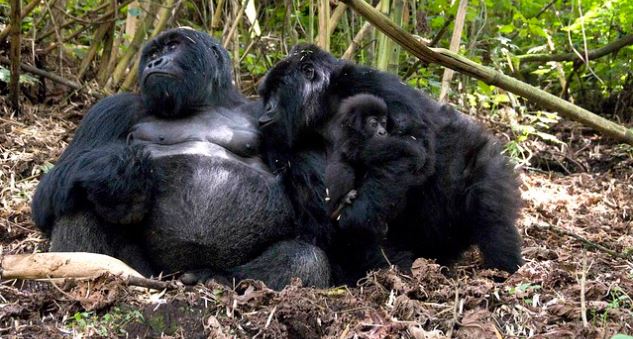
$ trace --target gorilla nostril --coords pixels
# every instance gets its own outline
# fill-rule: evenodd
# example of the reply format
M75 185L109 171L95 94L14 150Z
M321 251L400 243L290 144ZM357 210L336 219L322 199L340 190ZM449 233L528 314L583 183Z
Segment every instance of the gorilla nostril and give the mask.
M148 64L148 68L153 68L161 66L164 62L164 58L162 57L159 58L152 61Z

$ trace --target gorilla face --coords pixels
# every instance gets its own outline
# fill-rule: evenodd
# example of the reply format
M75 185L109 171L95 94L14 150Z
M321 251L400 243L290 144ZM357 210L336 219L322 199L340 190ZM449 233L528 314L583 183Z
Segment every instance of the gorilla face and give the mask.
M327 113L327 105L325 93L328 86L332 72L337 68L340 62L331 55L312 45L298 45L293 48L288 56L269 71L259 89L259 93L264 100L265 111L259 120L260 126L265 128L273 123L285 136L289 145L292 145L296 137L305 128L310 128L323 121Z
M343 128L345 128L347 133L351 135L356 135L361 140L368 140L372 138L383 138L388 136L387 127L387 114L388 112L386 104L381 98L368 94L357 94L343 100L337 114Z
M235 90L231 82L231 62L227 52L213 38L206 34L185 28L177 28L165 32L161 34L144 47L141 57L139 68L139 84L142 96L150 114L162 117L178 117L192 114L195 109L211 106L222 106L232 95Z

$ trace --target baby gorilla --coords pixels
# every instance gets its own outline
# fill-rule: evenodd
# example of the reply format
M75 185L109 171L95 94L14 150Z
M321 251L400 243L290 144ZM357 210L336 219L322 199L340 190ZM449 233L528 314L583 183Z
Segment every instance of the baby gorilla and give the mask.
M391 137L387 131L388 115L387 106L384 100L371 94L358 94L343 100L330 128L328 128L333 149L327 159L326 174L326 181L328 196L328 213L332 219L339 220L342 211L346 205L351 205L358 194L356 187L375 184L384 181L386 176L398 181L392 183L401 185L405 182L415 182L416 165L423 162L423 154L409 144L400 142L398 138ZM386 210L374 216L367 216L367 221L376 223L373 227L383 233L387 231L386 224L389 218L395 211ZM396 155L392 161L386 161L384 152ZM398 201L396 207L402 204Z
M361 150L371 138L383 138L387 136L386 124L387 120L387 108L384 100L370 94L358 94L343 101L334 120L335 124L329 129L332 133L334 149L332 156L327 158L326 174L327 194L328 201L327 208L332 219L337 219L345 206L350 205L357 195L356 186L356 179L363 177L361 165L359 167Z

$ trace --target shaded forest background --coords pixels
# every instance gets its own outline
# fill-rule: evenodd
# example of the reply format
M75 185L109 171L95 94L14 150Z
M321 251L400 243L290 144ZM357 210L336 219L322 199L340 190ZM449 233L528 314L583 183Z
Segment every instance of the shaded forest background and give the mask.
M133 289L113 277L55 285L44 282L5 280L0 283L0 336L36 337L85 336L158 336L189 337L195 334L212 337L312 337L501 338L518 336L632 338L633 326L633 148L499 88L457 73L451 75L440 65L423 63L387 38L341 1L328 0L102 1L40 0L0 0L0 256L47 251L47 241L30 220L30 200L41 175L53 167L87 109L102 97L121 91L135 91L138 56L143 43L163 30L183 25L211 33L228 49L234 62L234 81L246 95L257 96L257 86L269 68L285 56L294 44L309 41L329 50L336 56L398 74L405 82L451 104L486 125L505 144L505 153L513 159L522 182L523 211L517 226L523 237L523 254L527 263L514 275L480 268L476 251L468 253L461 264L447 270L424 258L415 262L411 276L392 270L373 272L356 287L315 290L293 285L278 293L260 284L249 281L232 288L215 284L164 291ZM633 0L598 1L594 0L386 0L370 2L398 25L429 46L445 48L558 96L627 128L633 127ZM19 78L9 76L19 69Z

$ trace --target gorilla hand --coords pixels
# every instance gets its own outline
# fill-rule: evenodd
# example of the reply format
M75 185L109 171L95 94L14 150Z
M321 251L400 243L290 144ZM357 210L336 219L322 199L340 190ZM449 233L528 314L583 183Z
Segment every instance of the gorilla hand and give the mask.
M151 205L154 176L151 165L149 154L141 146L129 146L117 144L105 147L104 152L93 152L94 156L90 156L91 163L86 165L85 170L79 175L78 182L79 187L85 190L88 200L92 203L97 214L107 221L116 224L132 224L142 220Z

